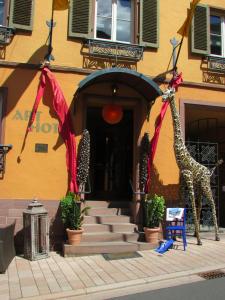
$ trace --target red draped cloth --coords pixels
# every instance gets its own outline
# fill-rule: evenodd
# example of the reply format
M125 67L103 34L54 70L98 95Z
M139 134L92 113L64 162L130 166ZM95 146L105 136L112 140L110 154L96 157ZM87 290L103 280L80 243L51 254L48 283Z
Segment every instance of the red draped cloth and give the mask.
M153 162L157 147L159 136L163 120L165 116L169 104L169 100L165 102L164 101L159 115L157 118L154 135L151 141L151 147L150 152L148 157L147 170L147 179L145 188L145 192L148 193L149 191L150 186L150 182L151 170ZM169 84L169 87L173 87L176 91L178 87L183 81L182 76L182 73L178 74L175 72L172 79Z
M59 123L58 130L62 137L66 146L66 153L67 169L70 176L69 181L69 190L72 192L78 192L76 168L76 150L75 139L74 135L72 131L72 124L70 115L68 107L62 91L54 75L47 67L43 68L38 89L37 94L31 115L28 126L28 131L32 131L32 125L35 119L36 114L41 98L43 97L46 86L47 80L50 85L51 90L53 95L52 104L53 102L53 107L58 118Z

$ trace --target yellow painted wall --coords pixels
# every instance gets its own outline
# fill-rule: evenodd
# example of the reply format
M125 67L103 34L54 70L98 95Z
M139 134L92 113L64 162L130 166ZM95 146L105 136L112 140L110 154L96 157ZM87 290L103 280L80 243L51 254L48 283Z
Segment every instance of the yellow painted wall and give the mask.
M43 199L57 199L65 194L67 189L67 178L65 146L58 134L58 120L54 117L49 113L50 109L50 98L40 102L33 131L28 134L25 145L24 150L22 148L28 122L29 114L32 108L36 94L40 72L18 69L14 70L4 69L4 76L1 77L1 85L8 87L8 106L5 123L5 135L4 144L13 144L13 148L7 155L7 159L6 172L3 180L0 180L0 198L13 198L24 199L36 197ZM84 76L72 75L59 73L55 75L64 93L68 106L70 106L72 101L74 92L77 88L77 84ZM35 153L35 143L48 144L48 153Z
M57 199L64 195L67 189L67 176L65 156L65 146L56 132L57 120L49 114L49 107L41 101L39 108L40 116L36 129L28 135L23 153L20 155L28 119L27 112L31 110L35 99L39 79L40 71L17 68L5 68L0 69L0 86L8 87L7 110L5 125L5 143L13 144L13 148L7 155L7 162L4 180L0 180L0 198L13 199L24 199L36 197L43 199ZM143 60L137 63L137 71L147 75L155 76L166 70L172 51L170 39L175 37L180 41L180 36L176 33L185 19L190 0L179 1L175 0L160 0L160 46L157 51L145 50ZM49 29L46 25L46 20L50 20L51 14L51 1L39 0L35 2L34 28L31 34L17 33L11 44L6 47L5 56L2 60L10 62L37 63L43 60L47 50L46 41ZM174 187L171 197L175 197L179 174L175 161L173 149L173 134L170 110L168 110L161 130L159 142L154 164L158 174L158 180L162 185ZM54 17L56 24L53 36L53 53L55 60L52 65L83 68L83 57L80 53L82 45L80 41L67 39L67 33L68 11L56 11ZM183 72L183 80L202 83L201 58L189 56L188 51L187 39L185 38L178 66L179 70ZM181 87L176 96L178 108L180 99L187 99L219 102L224 103L225 99L224 93L217 90L201 89L190 87ZM70 106L79 83L86 75L78 73L71 73L55 72L56 77L62 89L69 107ZM144 124L142 132L148 131L153 137L155 120L161 108L161 99L157 99L151 110L150 121ZM202 0L201 3L225 9L224 0ZM49 146L47 154L34 152L35 143L47 143ZM59 137L61 144L57 149L53 149ZM165 90L166 85L162 85L160 89ZM154 186L155 191L158 187ZM20 156L20 162L17 161Z

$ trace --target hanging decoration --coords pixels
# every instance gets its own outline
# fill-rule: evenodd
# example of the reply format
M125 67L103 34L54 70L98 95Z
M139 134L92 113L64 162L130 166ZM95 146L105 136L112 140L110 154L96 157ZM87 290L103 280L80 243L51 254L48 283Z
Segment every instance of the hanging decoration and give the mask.
M53 0L53 9L56 10L64 10L69 8L69 0Z
M122 120L123 116L123 111L122 106L115 103L114 102L114 97L116 97L118 91L118 87L116 84L112 84L111 88L112 90L112 101L104 106L102 110L102 116L105 122L109 123L110 124L116 124L120 122Z
M41 74L40 81L35 101L29 121L28 126L27 132L32 131L32 125L35 119L36 114L40 101L44 94L47 83L48 82L53 95L52 104L59 121L58 130L62 137L66 146L66 156L67 166L68 172L70 176L69 181L69 189L71 192L78 193L77 179L76 168L77 170L76 163L76 151L75 138L72 129L72 123L68 107L65 98L61 89L53 73L46 67L44 67Z
M111 103L109 104L108 104L103 107L102 114L104 121L110 124L116 124L120 122L122 120L123 116L123 110L121 106L117 104Z

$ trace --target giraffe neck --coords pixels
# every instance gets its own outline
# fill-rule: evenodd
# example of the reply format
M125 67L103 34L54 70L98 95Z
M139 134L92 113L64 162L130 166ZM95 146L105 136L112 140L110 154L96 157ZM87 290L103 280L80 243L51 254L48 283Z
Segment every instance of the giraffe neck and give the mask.
M174 133L174 148L177 161L179 165L183 164L182 162L186 161L189 156L189 154L187 150L184 142L182 133L181 128L179 115L176 108L175 101L174 97L173 96L171 100L170 98L170 105L173 123Z

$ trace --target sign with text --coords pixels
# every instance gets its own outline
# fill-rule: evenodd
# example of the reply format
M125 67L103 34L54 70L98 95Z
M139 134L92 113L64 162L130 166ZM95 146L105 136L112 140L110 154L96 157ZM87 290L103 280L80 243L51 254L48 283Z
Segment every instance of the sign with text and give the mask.
M58 133L58 125L59 124L55 123L42 122L41 117L42 112L40 111L39 110L36 114L36 120L35 125L32 126L33 133L34 132L40 133L39 132L47 134L51 133L55 134ZM16 110L15 114L13 115L12 120L17 121L24 121L28 122L29 119L31 114L31 111L26 110L24 111Z

